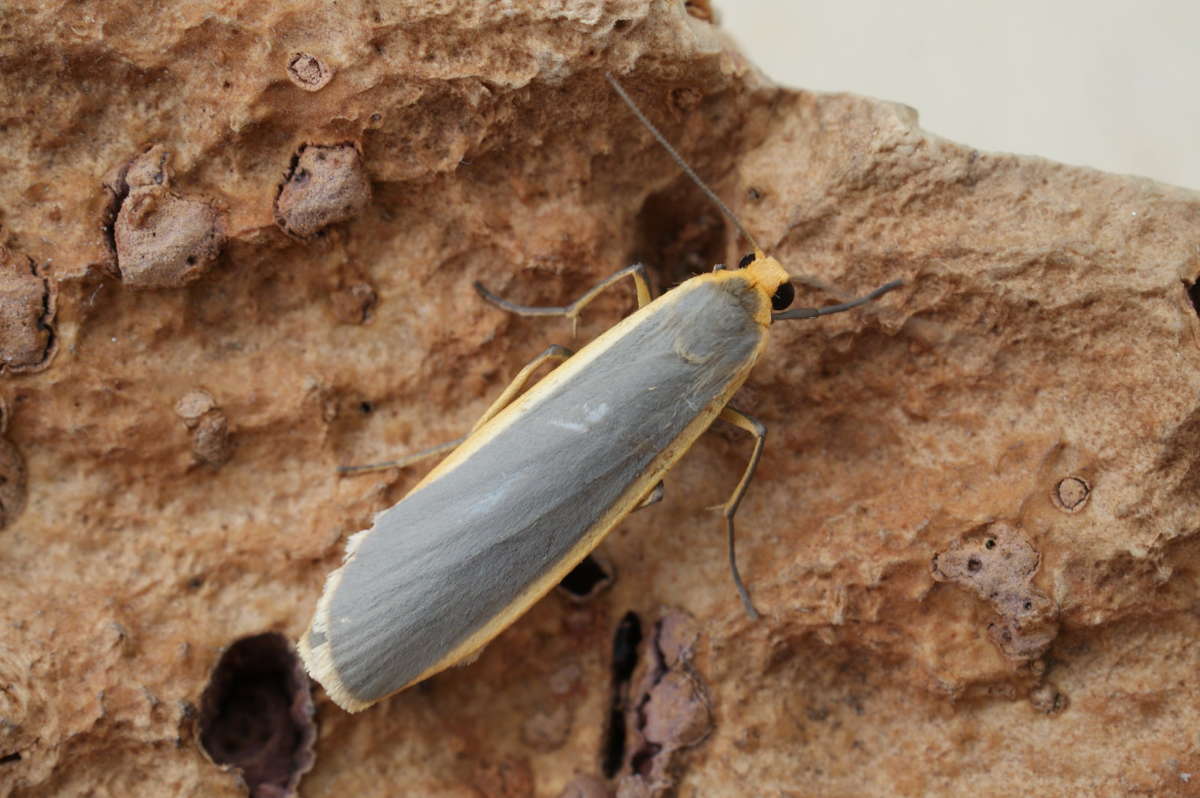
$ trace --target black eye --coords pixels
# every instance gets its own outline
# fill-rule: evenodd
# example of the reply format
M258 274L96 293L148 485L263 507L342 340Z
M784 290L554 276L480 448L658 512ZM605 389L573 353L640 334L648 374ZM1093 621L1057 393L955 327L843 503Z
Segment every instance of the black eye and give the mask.
M749 253L741 258L741 259L738 263L738 268L741 269L745 268L752 263L755 259L755 253Z
M793 300L795 295L794 287L789 282L784 282L778 287L771 300L774 311L781 311L789 307Z

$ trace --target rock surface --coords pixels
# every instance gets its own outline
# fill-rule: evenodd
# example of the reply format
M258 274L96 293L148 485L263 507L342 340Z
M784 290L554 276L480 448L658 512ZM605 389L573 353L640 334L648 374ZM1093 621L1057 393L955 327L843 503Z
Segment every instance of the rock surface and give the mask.
M0 534L0 795L244 795L235 775L211 764L198 747L197 705L223 649L244 636L301 633L347 537L419 479L421 468L339 480L335 465L375 461L459 436L528 358L571 335L566 322L512 318L479 303L474 280L523 303L562 303L636 257L649 264L658 290L747 249L606 87L602 72L612 70L765 246L794 272L853 293L899 277L908 285L869 311L782 325L736 403L770 428L765 457L740 513L740 562L765 620L748 622L727 577L718 505L733 487L751 447L741 432L718 426L670 476L664 501L629 518L601 547L618 571L614 585L583 606L550 594L475 661L353 717L315 694L320 734L301 795L547 796L597 793L613 697L613 631L629 611L651 626L670 605L695 619L685 686L702 685L705 731L661 773L681 795L1194 795L1200 782L1200 321L1189 293L1200 270L1200 194L1140 180L962 146L920 130L913 110L865 98L776 88L719 33L704 2L223 4L220 14L184 4L153 15L130 1L63 7L25 1L0 9L0 241L8 274L3 346L37 368L0 373L9 444L27 469L24 508ZM175 272L169 287L143 292L122 283L108 176L153 144L171 153L172 191L201 200L224 237L201 273ZM276 197L302 147L352 144L369 181L369 203L290 237L276 223ZM951 566L997 524L1018 563L997 600ZM1006 653L995 632L1019 591L1038 597L1037 644ZM590 307L578 336L590 338L633 305L617 290ZM210 429L181 421L180 398L204 394ZM829 293L805 287L797 302L826 303ZM58 351L43 369L36 347L52 340Z

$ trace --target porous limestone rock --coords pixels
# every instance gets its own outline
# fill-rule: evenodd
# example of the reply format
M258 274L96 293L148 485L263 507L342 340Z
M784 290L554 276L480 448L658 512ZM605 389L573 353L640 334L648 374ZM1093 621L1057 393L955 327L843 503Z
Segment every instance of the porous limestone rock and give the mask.
M742 432L718 424L668 477L665 501L631 516L601 546L618 573L614 585L582 605L552 593L493 642L478 660L352 716L315 691L319 737L302 796L550 796L614 791L633 774L611 729L614 630L631 612L648 632L622 656L648 663L651 628L667 605L694 619L685 682L667 684L702 726L655 776L654 789L686 795L1191 795L1200 781L1200 322L1192 299L1200 262L1200 194L1135 178L969 148L920 129L914 110L883 101L776 87L723 35L705 2L622 1L171 4L153 12L129 0L63 6L19 0L0 8L0 244L33 267L13 270L4 352L52 338L58 353L41 371L0 373L9 442L27 464L24 510L0 534L0 795L244 795L239 779L202 755L197 706L223 650L246 636L302 633L347 537L416 482L424 467L339 479L336 465L377 461L460 436L522 365L552 342L571 343L569 322L512 317L479 302L473 281L522 303L562 304L634 258L647 262L658 291L749 248L619 103L602 76L612 70L759 240L799 278L798 303L824 303L902 277L907 286L868 309L816 321L782 322L736 404L769 427L765 456L739 514L739 560L764 619L748 621L729 582L718 505L734 486L752 447ZM109 176L153 145L171 153L172 189L220 211L221 255L146 292L118 280ZM371 199L290 236L275 221L282 182L304 145L349 145L360 159ZM1017 563L999 600L951 566L998 524ZM1012 595L1038 597L1037 644L1006 652L990 625L1021 622ZM201 449L176 404L198 391L218 400L222 426ZM587 310L577 344L631 309L631 291L616 288ZM27 302L29 291L55 299L53 319ZM606 756L622 768L601 783Z

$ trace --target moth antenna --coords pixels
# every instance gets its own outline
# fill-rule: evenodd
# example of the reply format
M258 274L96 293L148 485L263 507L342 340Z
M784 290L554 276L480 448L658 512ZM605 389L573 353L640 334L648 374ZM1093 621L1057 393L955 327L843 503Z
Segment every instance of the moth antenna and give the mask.
M652 134L663 148L667 151L682 170L707 196L735 226L740 233L747 239L757 253L762 253L761 248L754 237L748 232L734 213L718 195L712 191L640 109L631 97L611 73L606 72L605 76L612 87L639 120Z

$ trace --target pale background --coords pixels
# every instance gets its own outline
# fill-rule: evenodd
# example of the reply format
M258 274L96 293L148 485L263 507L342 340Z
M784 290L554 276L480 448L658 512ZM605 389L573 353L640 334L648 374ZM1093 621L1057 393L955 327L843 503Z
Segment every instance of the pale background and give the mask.
M810 89L852 92L900 102L918 109L924 129L982 149L1032 154L1118 173L1133 173L1200 190L1200 3L1196 0L1089 0L977 0L973 2L846 0L728 0L717 3L721 22L766 73L779 83Z

